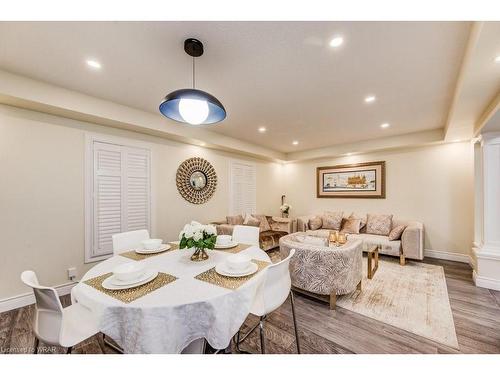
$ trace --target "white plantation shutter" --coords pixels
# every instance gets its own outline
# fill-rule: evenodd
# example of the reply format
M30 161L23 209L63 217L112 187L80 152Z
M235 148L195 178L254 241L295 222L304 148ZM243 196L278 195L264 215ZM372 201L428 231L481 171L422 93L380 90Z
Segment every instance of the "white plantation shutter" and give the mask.
M91 212L85 213L91 216L87 220L92 230L88 232L90 248L86 248L86 260L91 261L103 258L113 253L112 244L112 235L118 233L131 230L144 229L150 230L150 154L149 150L102 142L93 140L92 145L92 171L89 177L93 180L89 185L93 191L88 195L92 201L91 204L87 204Z
M243 214L247 213L254 214L256 213L256 168L254 164L234 161L230 165L230 210L232 215Z
M128 231L132 230L145 229L149 230L150 226L149 220L150 216L150 178L149 174L150 168L149 154L147 150L138 149L134 150L127 149L125 154L126 160L126 195L124 211L125 211L124 224Z

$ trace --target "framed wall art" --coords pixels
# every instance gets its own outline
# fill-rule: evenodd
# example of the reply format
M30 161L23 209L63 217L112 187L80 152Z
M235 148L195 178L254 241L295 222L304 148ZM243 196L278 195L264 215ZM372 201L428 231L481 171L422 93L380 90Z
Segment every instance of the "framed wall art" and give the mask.
M322 167L317 167L317 198L385 198L385 161L372 162Z

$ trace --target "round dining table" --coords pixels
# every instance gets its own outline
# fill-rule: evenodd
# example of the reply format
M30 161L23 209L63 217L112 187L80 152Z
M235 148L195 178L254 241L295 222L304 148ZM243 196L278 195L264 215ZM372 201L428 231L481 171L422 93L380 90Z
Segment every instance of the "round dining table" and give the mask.
M98 264L88 271L72 291L72 299L88 308L99 322L100 331L118 343L125 353L179 353L195 340L204 339L215 349L223 349L229 346L231 338L236 334L248 315L265 277L266 268L257 273L236 289L231 289L194 278L199 274L212 268L234 254L223 250L208 250L209 259L199 262L190 261L192 250L170 250L141 260L147 268L175 276L176 280L128 303L123 302L85 283L85 281L111 272L117 266L124 263L136 261L117 254ZM249 255L251 259L270 262L269 256L257 246L252 246L238 253Z

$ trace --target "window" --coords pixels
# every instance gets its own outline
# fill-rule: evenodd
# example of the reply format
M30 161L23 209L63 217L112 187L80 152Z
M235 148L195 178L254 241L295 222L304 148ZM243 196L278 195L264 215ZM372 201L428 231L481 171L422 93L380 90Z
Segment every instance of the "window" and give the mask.
M150 231L151 223L150 217L151 195L150 168L150 149L129 146L115 140L110 142L94 137L88 137L87 142L86 205L86 232L85 261L90 262L104 259L113 253L112 244L112 234L139 229L146 229Z
M254 164L237 161L232 161L230 164L230 209L231 215L243 214L247 213L254 214L256 213L256 168Z

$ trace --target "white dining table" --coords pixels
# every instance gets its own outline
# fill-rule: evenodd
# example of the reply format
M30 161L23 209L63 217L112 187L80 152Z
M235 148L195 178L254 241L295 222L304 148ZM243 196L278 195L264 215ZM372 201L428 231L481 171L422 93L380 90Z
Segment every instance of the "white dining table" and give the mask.
M114 256L96 265L85 274L82 279L72 290L72 299L88 308L99 322L100 331L115 340L123 349L125 353L179 353L194 340L204 338L214 349L222 349L226 348L249 314L252 304L258 295L266 270L264 268L238 288L234 290L212 284L195 278L199 274L212 268L233 254L222 250L208 250L209 259L201 262L190 261L192 251L184 249L170 251L141 260L148 268L173 275L178 279L156 290L129 303L122 302L84 283L84 281L111 272L117 265L136 261L119 255ZM251 246L238 254L247 254L253 259L271 262L269 256L257 246Z

